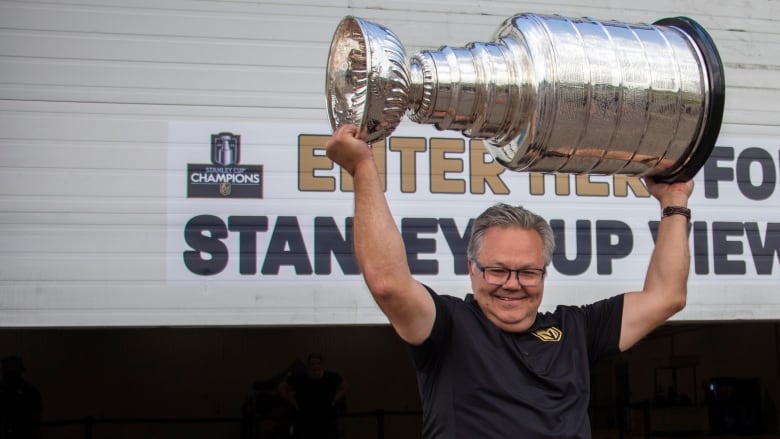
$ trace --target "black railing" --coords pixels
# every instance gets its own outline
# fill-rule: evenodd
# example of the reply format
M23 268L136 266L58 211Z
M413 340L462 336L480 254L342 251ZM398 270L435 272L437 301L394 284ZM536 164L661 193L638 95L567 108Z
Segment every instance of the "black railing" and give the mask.
M181 418L170 417L162 418L153 418L141 417L137 418L123 417L98 417L88 416L83 418L60 420L43 421L41 425L42 429L48 430L60 427L77 426L82 425L84 439L104 439L95 436L95 427L102 425L162 424L232 424L239 428L247 424L265 420L272 421L278 419L273 417L203 417ZM340 416L345 420L353 418L374 418L376 427L376 439L385 439L386 431L386 421L387 417L410 416L421 416L421 411L395 410L378 409L373 411L349 412ZM251 438L262 439L262 435L252 435Z
M250 424L254 427L258 422L267 421L284 421L277 417L257 416L235 417L206 417L178 418L174 417L156 418L140 417L136 418L126 417L89 417L61 420L44 421L40 424L45 431L60 427L83 426L83 439L107 439L95 435L96 426L106 425L175 424L230 424L236 427L236 431L241 430L241 439L263 439L267 436L253 428L246 430ZM619 408L613 405L591 406L590 413L594 426L603 423L604 418L609 418L610 429L621 439L627 437L627 433L631 432L631 437L651 438L650 417L650 405L646 403L636 403ZM421 410L390 410L378 409L370 411L349 412L341 415L342 421L348 423L352 419L374 419L376 439L386 439L388 419L409 416L421 417ZM639 425L629 426L626 422L628 416L632 416Z

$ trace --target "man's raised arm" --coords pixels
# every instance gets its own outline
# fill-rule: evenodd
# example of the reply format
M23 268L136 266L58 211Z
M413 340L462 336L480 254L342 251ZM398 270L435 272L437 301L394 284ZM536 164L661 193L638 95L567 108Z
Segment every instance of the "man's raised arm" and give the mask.
M689 219L684 213L693 189L693 181L672 183L657 183L651 178L645 178L648 191L659 201L662 212L666 208L672 207L671 214L663 217L660 222L655 245L647 271L642 291L625 294L620 341L620 351L625 351L675 314L684 308L687 298L687 286L690 263L690 254L688 236L688 225Z
M385 197L372 150L358 134L357 126L347 125L336 129L327 145L327 155L349 173L354 180L354 249L356 258L370 292L401 338L412 344L421 344L430 334L435 317L435 309L433 301L426 289L412 277L406 257L406 249Z

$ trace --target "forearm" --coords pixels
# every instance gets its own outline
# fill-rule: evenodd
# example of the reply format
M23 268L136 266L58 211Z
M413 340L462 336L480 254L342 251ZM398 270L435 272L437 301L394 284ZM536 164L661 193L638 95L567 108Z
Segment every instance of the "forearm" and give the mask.
M335 401L339 401L343 399L345 395L347 388L346 382L342 381L342 382L338 387L336 392L334 395L333 400Z
M379 293L393 289L392 282L410 278L404 243L386 200L374 161L364 161L357 166L353 177L355 181L354 210L354 245L355 255L367 284L372 292Z
M277 390L280 395L292 406L297 408L298 405L291 387L285 382L283 382L277 386Z
M670 315L683 308L686 300L690 261L690 252L688 236L689 220L682 214L673 214L661 218L658 230L655 246L648 269L643 290L647 293L656 295L659 300L670 309ZM669 197L661 201L661 209L670 206L687 207L687 197Z

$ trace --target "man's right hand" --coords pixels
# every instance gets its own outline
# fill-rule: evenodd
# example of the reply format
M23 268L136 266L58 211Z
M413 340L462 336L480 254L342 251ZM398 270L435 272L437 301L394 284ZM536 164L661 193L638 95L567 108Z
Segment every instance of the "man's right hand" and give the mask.
M350 175L354 175L359 164L365 160L373 161L373 154L371 149L368 144L364 141L364 136L359 135L358 128L354 125L344 125L336 129L331 138L326 145L326 152L328 157L347 171Z

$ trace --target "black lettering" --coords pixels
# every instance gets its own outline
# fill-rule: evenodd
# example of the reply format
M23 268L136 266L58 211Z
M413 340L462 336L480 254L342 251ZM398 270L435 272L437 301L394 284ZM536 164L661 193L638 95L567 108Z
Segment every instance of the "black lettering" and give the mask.
M630 254L633 246L633 235L629 226L624 222L612 220L597 220L596 226L597 274L612 274L612 261L615 259L624 258ZM613 244L613 237L617 240Z
M718 181L734 181L734 172L732 168L722 167L718 167L718 161L725 160L734 161L734 147L714 147L708 159L705 163L702 169L704 177L704 192L706 198L718 198L719 194Z
M197 275L209 276L217 274L224 270L228 262L228 248L221 240L227 237L228 233L226 225L219 217L211 215L199 215L189 220L185 226L184 233L185 242L193 249L183 252L184 263L188 270ZM210 255L210 258L202 258L203 253Z
M729 260L729 255L743 255L743 249L742 242L727 239L732 236L742 236L744 229L742 223L734 222L714 222L712 227L713 231L714 274L729 274L744 275L746 272L746 265L744 261Z
M419 253L435 253L436 249L436 243L435 239L423 239L419 238L418 234L423 233L436 233L438 228L438 221L433 218L403 218L401 224L401 233L406 248L408 264L412 274L438 274L438 261L434 260L420 260L418 257Z
M312 268L298 222L297 217L291 216L280 216L277 220L269 243L266 257L261 272L264 274L278 274L279 270L282 265L289 265L294 267L296 274L312 274Z
M776 175L777 171L770 153L764 149L752 147L753 148L747 148L740 153L737 163L736 173L738 185L741 193L747 198L753 200L763 200L768 198L772 195L776 185L777 180ZM758 163L762 172L761 182L756 186L754 186L750 177L750 171L752 163Z
M709 250L708 245L709 235L706 222L696 221L693 224L693 246L694 272L697 274L709 274Z
M243 275L251 275L257 273L257 232L267 231L268 227L268 219L264 216L230 216L228 219L228 229L231 231L239 231L239 273Z
M566 254L565 221L561 220L551 220L550 224L554 234L556 244L552 262L555 269L560 273L566 275L578 275L584 273L590 265L592 257L592 253L591 224L589 220L576 220L576 234L575 255L574 259L567 259Z
M332 217L316 217L314 221L314 227L315 231L314 240L314 269L316 274L331 274L331 254L334 255L344 274L359 274L359 269L353 251L353 218L347 218L345 221L345 236L342 236L336 223Z
M768 223L764 240L762 243L757 223L752 222L750 223L745 223L745 229L756 270L758 275L771 275L773 269L775 256L780 263L780 223Z
M471 229L473 222L472 218L468 223L466 229L462 235L458 231L457 226L453 218L443 218L439 220L439 225L448 244L454 259L454 274L459 275L468 274L467 251L468 242L471 234Z

